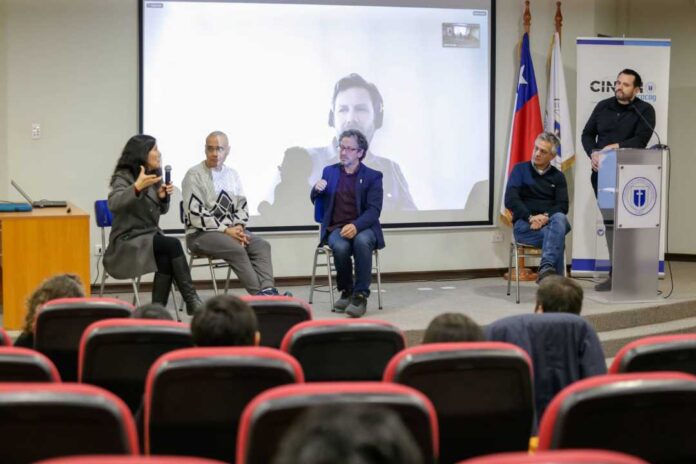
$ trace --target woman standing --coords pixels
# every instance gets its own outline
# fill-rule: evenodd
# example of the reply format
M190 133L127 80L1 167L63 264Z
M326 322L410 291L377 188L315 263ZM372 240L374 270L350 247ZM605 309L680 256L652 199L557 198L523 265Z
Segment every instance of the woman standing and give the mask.
M173 184L163 184L161 173L161 155L157 147L156 139L147 135L135 135L126 143L111 179L108 206L113 215L112 228L104 258L105 269L112 277L123 279L136 277L155 271L152 290L152 302L166 306L173 278L186 303L187 314L191 314L202 303L193 286L190 271L180 241L175 238L165 236L159 228L159 217L168 211L170 196L173 191Z

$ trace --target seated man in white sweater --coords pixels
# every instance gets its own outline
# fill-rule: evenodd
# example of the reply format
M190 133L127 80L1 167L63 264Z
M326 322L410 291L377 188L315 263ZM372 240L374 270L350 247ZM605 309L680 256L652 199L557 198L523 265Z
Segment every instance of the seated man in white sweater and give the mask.
M274 283L270 244L265 240L247 231L246 226L249 216L247 203L238 173L224 164L230 150L228 139L224 132L214 131L206 139L205 151L206 159L188 170L182 185L186 230L187 246L192 252L223 259L228 262L244 287L250 294L271 295L279 295Z

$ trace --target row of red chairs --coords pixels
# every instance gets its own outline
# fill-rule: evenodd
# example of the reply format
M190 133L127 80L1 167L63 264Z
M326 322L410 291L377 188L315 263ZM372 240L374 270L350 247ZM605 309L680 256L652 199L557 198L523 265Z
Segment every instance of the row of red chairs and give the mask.
M696 443L691 439L696 422L696 377L684 373L659 372L632 374L613 374L586 379L564 389L553 401L542 419L539 437L539 450L588 448L614 450L634 455L652 463L686 463L696 461ZM3 450L2 461L9 464L32 462L50 457L78 454L137 454L139 450L133 418L124 403L112 394L96 387L77 384L41 384L8 383L0 385L0 443ZM382 382L290 384L269 389L252 399L242 413L236 444L236 461L233 435L206 437L218 441L211 445L193 444L204 447L202 455L214 454L215 447L228 446L229 455L218 456L220 460L242 464L270 463L283 436L299 415L311 407L319 405L344 404L378 405L389 408L399 415L423 453L425 463L438 462L439 451L437 414L433 405L425 395L410 387ZM146 406L147 428L153 428L152 406ZM146 453L156 453L149 437L146 443ZM504 437L504 430L492 431L492 439ZM199 437L187 436L186 440L193 442ZM172 428L163 427L161 432L173 432ZM462 430L461 440L469 439ZM449 462L443 457L439 462Z
M649 464L641 459L621 453L599 450L563 450L557 451L540 452L532 455L525 453L510 453L490 455L465 461L461 464ZM162 456L80 456L45 460L36 464L220 464L220 462L204 459L184 457Z

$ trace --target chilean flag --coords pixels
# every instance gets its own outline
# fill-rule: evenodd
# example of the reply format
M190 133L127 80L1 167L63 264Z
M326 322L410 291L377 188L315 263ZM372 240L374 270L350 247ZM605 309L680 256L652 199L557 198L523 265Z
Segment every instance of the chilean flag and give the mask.
M500 211L502 222L511 225L512 216L504 205L505 189L510 172L517 163L531 159L535 139L543 130L542 120L538 92L530 50L528 33L525 33L522 38L520 53L520 65L515 102L515 111L513 115L511 135L507 157L506 172Z

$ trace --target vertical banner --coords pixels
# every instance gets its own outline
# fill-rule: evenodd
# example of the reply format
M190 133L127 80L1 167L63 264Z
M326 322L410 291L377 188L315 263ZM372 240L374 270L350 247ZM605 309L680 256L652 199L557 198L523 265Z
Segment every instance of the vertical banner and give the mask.
M574 213L573 219L572 262L572 275L589 275L594 274L597 260L607 260L608 256L603 224L590 181L591 167L589 158L582 148L581 137L584 126L597 103L614 95L614 82L622 69L629 68L639 72L643 81L643 91L637 97L651 104L656 112L656 130L662 143L667 145L670 52L672 40L666 39L586 38L577 38L577 83L576 144L579 153L576 157L575 184L573 203ZM667 224L666 220L668 187L666 176L668 161L663 153L662 204L662 214L659 251L660 260L659 271L664 272L664 248ZM647 146L658 143L654 134Z

